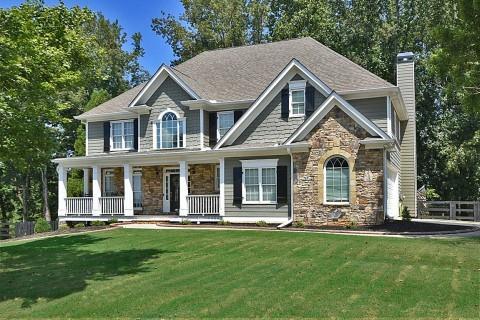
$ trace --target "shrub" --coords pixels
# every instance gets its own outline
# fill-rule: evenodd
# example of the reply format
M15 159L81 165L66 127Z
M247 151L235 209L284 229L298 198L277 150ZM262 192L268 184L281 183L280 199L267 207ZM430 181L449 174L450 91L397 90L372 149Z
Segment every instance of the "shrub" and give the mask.
M51 231L51 227L49 223L43 218L39 218L36 222L34 228L34 232L37 233L42 233Z
M58 230L61 231L65 231L70 229L70 226L69 225L65 223L60 223L62 224L59 224Z
M411 221L412 218L409 210L406 206L401 209L401 217L403 221Z
M190 225L192 222L190 220L186 219L182 219L181 224L184 225Z
M74 224L74 226L72 227L77 228L81 228L85 227L85 224L81 222L79 223Z
M108 225L116 223L118 223L118 219L116 218L112 218L110 219L105 223Z
M358 225L356 221L350 221L346 226L345 224L345 229L356 229Z
M216 224L221 225L230 225L230 222L227 220L221 220Z
M93 221L91 223L92 226L105 226L105 222L97 220Z
M304 228L305 226L304 222L302 221L296 221L293 223L293 227L296 228Z
M259 227L267 227L268 225L266 221L262 220L258 221L257 220L256 225Z

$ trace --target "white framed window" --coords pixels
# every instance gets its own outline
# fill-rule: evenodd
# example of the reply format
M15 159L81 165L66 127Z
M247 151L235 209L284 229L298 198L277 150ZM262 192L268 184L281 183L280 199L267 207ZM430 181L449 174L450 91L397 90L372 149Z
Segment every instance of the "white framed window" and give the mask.
M218 112L217 115L217 141L219 141L234 124L234 111L225 111L223 112Z
M138 209L143 207L143 203L142 182L142 173L141 169L134 169L133 172L133 196L134 208Z
M115 179L114 170L112 169L107 169L102 172L104 172L103 181L103 196L110 197L110 196L114 196L118 193L117 192L114 179Z
M276 204L277 200L277 167L278 159L264 159L260 160L242 160L243 177L242 181L243 203L248 204Z
M289 117L301 117L305 115L305 100L306 100L305 96L306 80L299 80L297 81L289 81Z
M216 165L215 170L215 191L219 191L220 189L220 166L218 165Z
M175 112L170 110L166 110L165 112L161 113L158 119L154 124L153 129L154 133L153 134L154 140L153 138L154 149L166 149L185 148L185 143L186 131L185 118L179 118Z
M331 204L349 204L349 197L350 175L348 162L345 158L338 156L334 156L326 161L324 169L324 176L325 202Z
M134 148L134 120L123 120L121 121L114 121L110 122L110 142L111 150L130 150Z

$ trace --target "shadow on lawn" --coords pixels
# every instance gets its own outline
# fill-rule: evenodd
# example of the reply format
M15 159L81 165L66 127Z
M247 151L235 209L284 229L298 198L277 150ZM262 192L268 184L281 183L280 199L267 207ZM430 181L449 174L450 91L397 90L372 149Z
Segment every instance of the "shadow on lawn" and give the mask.
M114 251L108 251L108 247L103 251L86 250L85 246L91 245L109 239L108 237L99 238L88 235L79 235L71 237L61 237L51 238L0 248L0 302L13 299L23 299L22 307L27 308L41 299L51 300L60 298L85 289L89 280L100 281L108 280L118 276L131 275L150 271L145 264L148 260L156 258L160 255L170 253L169 251L153 249L134 249Z

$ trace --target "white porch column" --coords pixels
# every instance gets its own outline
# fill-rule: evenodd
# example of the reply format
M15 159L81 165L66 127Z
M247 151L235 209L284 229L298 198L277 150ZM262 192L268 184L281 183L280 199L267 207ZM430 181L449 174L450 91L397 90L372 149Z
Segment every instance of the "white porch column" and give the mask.
M89 173L90 169L88 168L84 168L83 171L83 192L84 196L85 196L90 194L89 185Z
M66 216L66 202L65 198L67 197L67 172L66 168L62 165L58 165L57 169L58 177L58 216Z
M186 161L180 161L179 164L180 173L179 200L179 215L182 216L187 216L188 214L188 205L187 201L188 191L188 165Z
M224 216L225 214L225 190L224 186L225 176L225 162L224 158L220 158L220 162L219 169L220 173L219 180L219 187L220 191L219 200L219 212L220 216Z
M124 172L124 212L125 216L132 216L134 215L133 204L133 191L132 170L132 165L130 164L124 164L123 170Z
M94 215L100 215L101 213L100 199L101 195L101 168L97 166L93 166L92 169L92 198L93 196L92 213Z
M200 136L199 134L200 140L200 146L201 150L204 150L204 124L205 126L204 119L204 109L202 108L199 109L200 115Z

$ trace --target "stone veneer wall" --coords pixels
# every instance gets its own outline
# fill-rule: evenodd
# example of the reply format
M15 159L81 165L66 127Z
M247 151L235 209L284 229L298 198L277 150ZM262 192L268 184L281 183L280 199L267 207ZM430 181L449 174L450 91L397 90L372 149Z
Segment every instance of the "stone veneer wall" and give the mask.
M334 107L306 137L311 147L310 151L306 153L298 153L293 155L295 175L294 182L294 221L301 221L308 225L337 224L347 224L352 222L360 224L380 224L384 221L383 198L383 149L366 150L364 146L360 145L359 141L369 136L365 130L338 107ZM323 170L325 161L336 154L345 157L349 163L350 171L350 204L341 206L323 204ZM337 222L328 218L329 214L339 208L344 214Z
M191 195L201 195L216 194L220 192L215 189L215 172L216 164L194 164L189 166L190 192Z
M141 214L159 214L163 212L163 166L147 166L142 168L142 180L143 202L143 209Z

